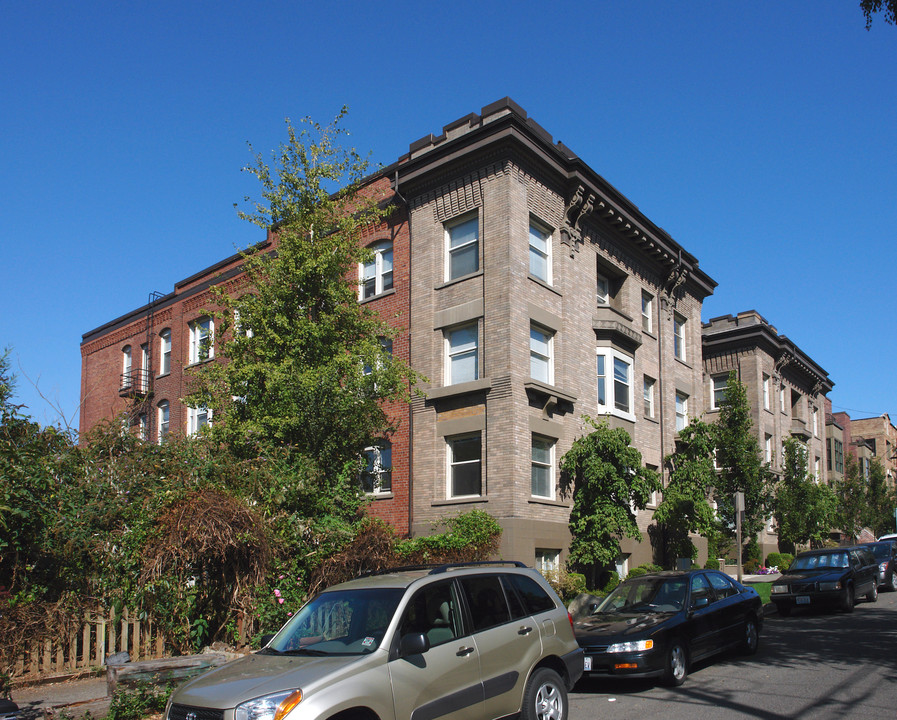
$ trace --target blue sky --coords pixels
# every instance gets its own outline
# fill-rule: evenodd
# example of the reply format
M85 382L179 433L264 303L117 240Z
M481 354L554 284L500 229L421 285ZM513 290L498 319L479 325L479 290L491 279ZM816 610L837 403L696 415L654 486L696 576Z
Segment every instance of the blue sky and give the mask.
M246 143L265 153L285 138L284 118L312 117L325 124L346 104L352 144L385 165L407 151L410 142L508 95L696 256L719 287L704 305L704 319L754 308L822 366L834 381L833 404L859 418L888 412L897 421L895 263L897 246L897 28L877 19L868 33L857 1L847 0L736 2L597 1L592 3L361 2L61 2L5 0L0 11L0 347L10 347L18 400L41 423L77 422L81 335L147 302L150 292L169 292L178 281L261 239L258 228L237 219L233 205L258 189L241 167L251 160Z

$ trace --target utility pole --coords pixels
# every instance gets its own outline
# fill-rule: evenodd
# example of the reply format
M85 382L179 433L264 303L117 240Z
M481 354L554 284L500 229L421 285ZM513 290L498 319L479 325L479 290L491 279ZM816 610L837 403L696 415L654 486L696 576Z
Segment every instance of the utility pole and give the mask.
M740 583L743 579L742 564L742 517L744 513L745 506L744 501L744 493L738 490L735 494L736 541L737 551L737 578Z

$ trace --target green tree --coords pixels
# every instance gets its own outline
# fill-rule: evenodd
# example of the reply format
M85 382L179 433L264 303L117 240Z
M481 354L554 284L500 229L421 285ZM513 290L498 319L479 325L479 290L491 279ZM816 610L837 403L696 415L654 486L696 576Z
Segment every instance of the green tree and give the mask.
M868 501L868 484L859 461L851 453L845 453L845 463L843 479L835 485L834 489L838 500L837 519L842 531L846 533L852 538L857 538L862 531L867 513Z
M889 532L894 532L895 524L894 510L897 505L897 499L893 490L889 489L886 480L886 473L884 467L878 458L872 458L870 465L870 469L868 489L867 515L864 523L872 530L876 537Z
M267 447L287 448L294 455L309 458L328 475L337 474L367 446L389 434L393 427L383 401L407 400L415 374L389 351L386 342L394 334L386 322L367 306L358 303L357 264L370 257L370 251L362 247L362 232L382 220L381 199L361 182L369 166L355 150L342 148L337 142L345 132L339 125L346 113L345 108L330 126L323 127L306 119L300 132L287 120L288 141L280 146L269 167L260 154L245 170L261 181L263 202L254 202L252 211L239 213L240 217L269 231L277 249L245 254L245 285L238 290L220 287L214 292L218 307L212 310L225 362L204 364L197 374L198 383L187 401L193 406L213 409L212 435L251 457Z
M776 487L773 511L781 551L794 554L796 545L810 543L815 547L822 545L836 520L837 496L827 485L818 484L808 472L807 447L795 438L788 438L784 443L784 453L783 474Z
M717 463L720 469L715 494L722 531L728 537L735 537L735 492L742 491L745 498L745 517L742 527L742 538L747 547L764 526L771 499L770 489L772 475L768 467L761 463L761 451L757 440L752 431L750 408L745 387L733 371L729 376L717 423Z
M598 568L610 566L620 555L619 538L626 537L641 539L634 509L644 509L653 493L661 489L656 473L643 465L641 454L632 446L629 434L621 428L611 429L605 422L599 423L584 415L585 422L593 429L588 435L578 438L564 455L560 464L560 485L562 494L573 496L573 504L569 524L572 537L570 548L570 560L594 572Z
M670 469L669 482L663 493L663 500L656 510L654 517L661 527L664 535L665 563L668 567L677 557L688 557L695 561L697 550L690 538L690 534L698 534L712 541L718 531L715 512L709 502L716 479L714 456L716 441L716 428L697 419L679 432L675 453L667 456L666 461Z
M874 14L884 12L884 20L888 23L893 24L897 23L897 0L861 0L860 3L866 22L866 29L870 30Z

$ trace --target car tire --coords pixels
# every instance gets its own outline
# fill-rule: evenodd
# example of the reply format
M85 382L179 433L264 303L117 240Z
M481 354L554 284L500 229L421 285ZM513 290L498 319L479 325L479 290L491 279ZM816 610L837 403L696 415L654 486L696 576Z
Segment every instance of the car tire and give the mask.
M854 589L852 585L848 585L845 589L842 597L841 606L841 610L846 613L850 613L854 611L855 600L854 593Z
M897 590L897 571L893 570L889 570L889 580L887 584L887 589L893 592Z
M667 651L663 680L664 684L671 687L677 687L683 684L688 674L689 668L689 661L688 652L685 644L678 640L673 640L670 645Z
M759 644L759 630L757 622L754 617L750 617L746 620L743 631L741 650L742 654L748 655L752 655L757 652Z
M874 581L872 585L872 589L867 593L865 597L868 602L873 603L877 602L878 598L878 588L877 581Z
M782 617L790 617L792 609L790 605L778 604L776 606L778 614Z
M566 687L561 677L555 671L548 668L539 668L531 675L524 692L521 720L566 720L568 716L568 701Z

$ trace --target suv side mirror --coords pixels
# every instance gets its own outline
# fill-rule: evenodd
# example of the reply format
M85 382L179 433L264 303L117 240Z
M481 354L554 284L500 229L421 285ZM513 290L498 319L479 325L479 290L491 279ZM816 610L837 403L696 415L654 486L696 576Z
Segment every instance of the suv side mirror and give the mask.
M422 633L410 633L403 636L400 641L399 650L399 656L404 657L426 653L430 648L430 643L426 634Z

